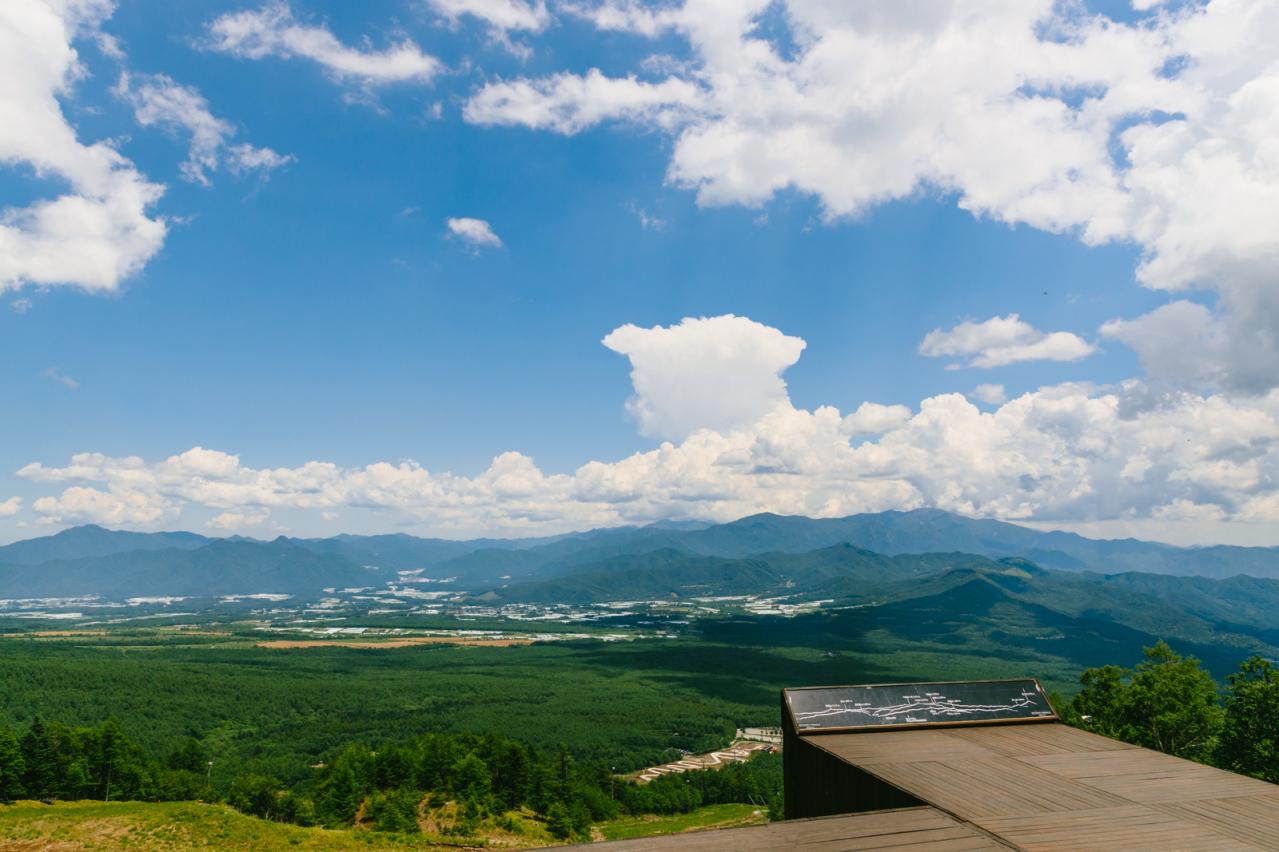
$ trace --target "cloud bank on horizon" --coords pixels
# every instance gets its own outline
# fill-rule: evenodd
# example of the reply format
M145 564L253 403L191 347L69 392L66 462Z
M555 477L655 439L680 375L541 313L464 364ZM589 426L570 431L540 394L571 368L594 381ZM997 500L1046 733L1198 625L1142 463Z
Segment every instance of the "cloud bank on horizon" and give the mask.
M18 476L63 491L33 501L36 514L62 524L91 521L129 527L161 525L192 505L214 511L214 528L261 526L275 510L387 512L441 533L536 532L688 518L725 521L761 511L820 516L931 506L971 515L1055 523L1119 519L1195 523L1230 521L1270 525L1279 518L1279 390L1248 398L1155 393L1140 381L1106 389L1074 384L1042 388L985 412L960 394L925 398L915 410L866 402L850 413L826 406L809 411L792 405L781 373L798 359L805 341L741 317L727 315L644 329L629 324L611 332L602 342L630 359L635 394L628 407L645 434L674 436L676 440L614 462L589 461L570 474L545 474L530 457L514 451L501 454L477 477L430 471L410 461L345 468L319 460L294 468L254 469L232 454L198 447L160 461L80 453L63 466L26 465Z
M651 134L669 147L667 182L695 193L700 205L761 207L784 192L814 197L829 227L843 227L895 199L931 196L983 218L1078 239L1087 245L1132 244L1142 252L1134 283L1170 294L1168 303L1140 316L1116 318L1095 330L1098 341L1135 350L1145 375L1112 385L1058 383L1008 399L1003 386L986 381L971 393L934 395L911 407L865 402L852 411L794 406L783 375L799 361L807 341L740 316L691 317L667 326L620 325L601 342L629 360L634 394L626 406L642 435L663 440L656 448L614 461L590 461L568 474L546 474L519 451L504 452L476 477L431 471L408 461L345 468L321 460L290 468L251 468L233 453L197 447L162 460L91 453L29 463L17 475L51 493L0 504L49 522L157 527L198 508L215 528L253 530L282 512L375 512L440 533L547 531L672 518L730 519L761 510L827 516L925 505L998 518L1069 524L1136 520L1198 529L1279 520L1279 0L1132 4L1144 14L1127 24L1054 0L948 0L856 5L838 0L687 0L656 5L624 0L431 0L425 5L449 25L474 18L516 56L533 50L554 21L653 44L654 53L624 73L572 69L473 82L460 107L470 124L576 136L604 125ZM0 116L0 161L58 177L66 189L0 215L0 290L62 286L111 293L148 264L165 244L169 226L157 210L165 191L107 141L85 142L62 106L84 72L74 45L99 37L114 8L110 0L13 0L0 14ZM247 61L306 59L356 101L392 84L433 86L453 70L406 35L351 45L289 3L275 2L211 18L198 48ZM182 175L203 184L215 170L270 172L291 156L240 142L198 91L168 76L121 68L116 95L134 108L137 121L191 137ZM1011 313L938 328L918 343L918 352L980 373L1031 361L1081 362L1101 345L1073 332L1038 329ZM448 233L476 248L503 245L486 220L460 218L447 220ZM680 61L655 51L673 39L687 48Z

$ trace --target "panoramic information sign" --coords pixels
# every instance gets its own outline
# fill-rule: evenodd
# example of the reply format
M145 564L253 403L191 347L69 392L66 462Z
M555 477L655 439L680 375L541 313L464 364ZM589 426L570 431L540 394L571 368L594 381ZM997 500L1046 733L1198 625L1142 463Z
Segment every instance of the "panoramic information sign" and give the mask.
M786 689L786 701L798 732L943 724L959 724L1057 718L1038 681L1027 680L895 684Z

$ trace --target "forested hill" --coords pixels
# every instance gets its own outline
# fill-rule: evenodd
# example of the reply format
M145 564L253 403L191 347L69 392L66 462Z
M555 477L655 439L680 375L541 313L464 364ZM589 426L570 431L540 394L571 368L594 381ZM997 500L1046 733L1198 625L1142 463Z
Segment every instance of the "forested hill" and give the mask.
M1201 645L1197 653L1210 656L1214 642L1279 654L1279 580L1239 577L1222 580L1136 573L1107 575L1046 569L1020 558L991 559L970 554L946 553L884 556L846 544L802 554L769 554L741 559L706 557L666 549L639 557L617 557L590 564L554 578L493 587L475 600L494 604L530 604L668 601L694 602L727 596L752 596L754 611L767 612L782 604L802 609L805 602L823 601L834 610L863 611L872 607L880 618L896 624L894 613L901 613L901 629L909 633L928 623L939 633L961 634L981 624L1000 642L1017 633L1074 642L1091 642L1098 635L1133 638L1127 633L1174 637Z
M479 600L514 603L593 603L624 600L663 600L709 596L782 596L797 600L817 598L860 599L956 567L980 567L998 569L1005 567L985 557L966 554L916 554L887 556L844 544L804 553L771 553L743 558L708 556L667 548L644 554L612 557L564 571L551 578L504 585L479 596Z

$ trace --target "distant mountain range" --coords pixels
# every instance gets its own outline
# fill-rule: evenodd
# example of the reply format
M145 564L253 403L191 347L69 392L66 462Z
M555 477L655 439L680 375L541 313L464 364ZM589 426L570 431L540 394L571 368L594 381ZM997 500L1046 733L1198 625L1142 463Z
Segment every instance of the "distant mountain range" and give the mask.
M328 587L379 586L396 580L396 572L421 569L423 576L454 579L454 586L495 600L576 602L689 594L754 594L777 591L845 597L885 583L912 582L946 568L969 567L988 570L1000 560L1017 559L1034 567L1094 575L1169 575L1204 578L1279 578L1279 548L1218 547L1186 548L1134 540L1096 540L1065 532L1042 532L1002 522L968 518L937 510L914 510L825 519L762 514L719 525L661 523L532 539L455 541L402 535L341 535L323 539L216 539L185 532L134 533L88 525L0 547L0 598L68 596L210 595L276 593L312 598ZM1156 580L1091 577L1089 585L1109 589L1149 585Z

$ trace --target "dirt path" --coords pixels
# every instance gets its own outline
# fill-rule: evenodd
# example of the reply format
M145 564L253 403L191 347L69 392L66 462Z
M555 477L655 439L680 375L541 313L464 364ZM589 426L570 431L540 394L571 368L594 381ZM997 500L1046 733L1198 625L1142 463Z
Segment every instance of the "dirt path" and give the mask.
M666 774L673 774L706 769L718 769L729 763L739 763L747 761L757 753L764 750L772 750L776 748L766 743L751 741L737 741L728 749L697 755L690 755L678 761L643 769L634 778L640 783L646 783Z

